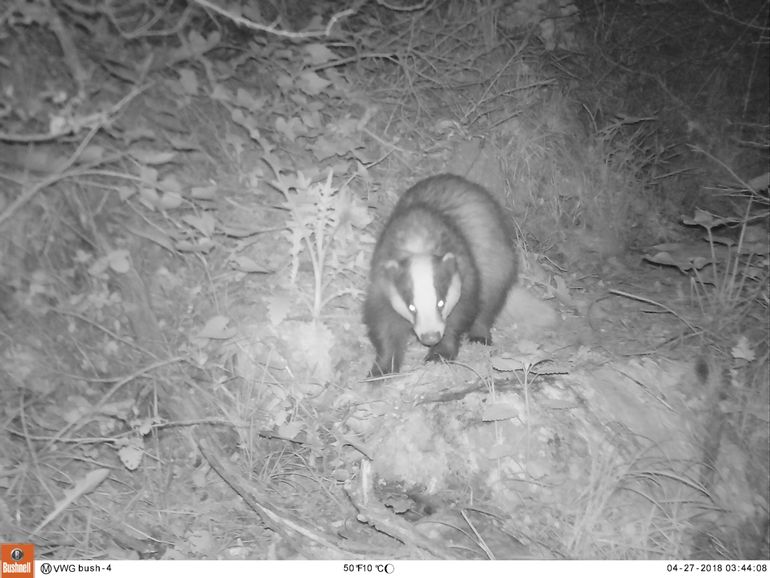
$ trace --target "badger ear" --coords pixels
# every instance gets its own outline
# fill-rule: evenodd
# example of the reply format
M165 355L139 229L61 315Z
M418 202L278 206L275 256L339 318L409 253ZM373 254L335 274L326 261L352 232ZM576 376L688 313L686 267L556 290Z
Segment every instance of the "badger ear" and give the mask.
M455 256L453 252L448 252L442 257L441 261L442 265L447 267L451 269L451 270L455 270L457 265L457 261Z
M401 267L400 263L396 260L392 259L385 262L381 265L383 272L387 275L391 277L398 273L400 271Z

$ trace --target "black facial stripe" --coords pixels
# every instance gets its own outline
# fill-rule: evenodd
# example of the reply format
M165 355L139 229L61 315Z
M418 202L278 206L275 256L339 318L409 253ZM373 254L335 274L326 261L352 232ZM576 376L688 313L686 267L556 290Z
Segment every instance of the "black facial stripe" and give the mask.
M409 270L409 262L408 258L403 260L399 261L398 271L393 278L392 281L398 293L406 305L408 307L413 304L413 291L414 293L413 282Z
M446 301L447 292L450 285L455 268L443 261L441 257L434 257L434 283L437 296L437 299L441 301Z

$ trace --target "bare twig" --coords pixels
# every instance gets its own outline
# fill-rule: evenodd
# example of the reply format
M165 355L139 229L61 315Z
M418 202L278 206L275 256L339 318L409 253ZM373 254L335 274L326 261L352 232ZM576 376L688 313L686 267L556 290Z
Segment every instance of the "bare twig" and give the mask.
M65 162L57 173L37 182L11 203L6 210L0 213L0 225L10 218L17 210L28 202L40 192L60 180L77 175L81 171L67 171L77 160L99 130L113 120L113 116L117 114L127 103L148 87L144 86L135 88L108 111L87 117L94 123L88 134L82 140L76 149ZM61 136L75 130L74 126L67 131L56 136ZM0 140L9 140L6 135L0 133ZM81 120L81 126L89 124ZM56 137L49 135L49 140Z
M267 526L279 533L290 542L295 542L298 535L322 546L339 555L349 555L349 552L338 545L338 538L314 528L287 512L283 512L271 504L266 496L261 494L253 483L249 483L237 472L226 466L217 456L217 451L207 439L198 439L197 443L200 451L211 467L262 519Z
M349 480L345 482L345 490L359 513L358 518L384 534L392 537L412 548L418 548L439 559L454 559L455 557L450 549L442 543L426 536L419 532L410 524L397 516L375 498L374 485L374 479L370 462L364 458L361 462L361 471L357 481Z
M297 39L304 38L312 38L322 36L329 36L333 27L339 20L351 16L357 12L366 0L357 0L352 7L336 13L331 17L323 31L293 32L280 29L276 26L277 21L268 25L257 23L240 15L231 12L219 6L208 0L192 0L197 4L202 7L217 13L229 19L237 25L252 29L287 38Z
M96 412L120 389L125 385L132 382L140 376L170 364L173 364L184 360L184 357L176 357L156 362L140 369L119 381L108 390L91 408L92 412ZM48 450L56 441L85 420L87 416L83 415L79 415L72 419L54 435L51 442L47 443L44 449Z
M62 21L57 10L51 4L50 0L43 0L43 5L47 10L49 18L48 23L51 29L57 38L60 45L66 62L71 71L78 88L78 98L83 99L86 95L86 83L89 77L89 73L81 64L75 44L72 39L69 31Z
M682 322L696 334L701 332L687 320L672 309L654 300L641 296L625 292L620 290L612 289L609 293L623 297L654 305L671 314Z
M745 21L723 11L717 10L710 6L705 0L701 0L701 3L707 12L721 19L727 20L744 28L761 32L766 34L767 30L766 25L756 23L762 14L762 7L758 5L758 12L752 17L750 21Z
M89 126L97 130L114 120L114 116L132 100L151 85L145 84L134 88L123 98L108 110L85 116L75 118L60 130L46 133L18 135L10 133L0 132L0 141L15 143L33 143L50 141L79 132L84 127ZM75 156L62 170L66 170L77 158L81 151L80 147ZM89 136L83 141L90 141Z
M421 3L413 6L407 6L401 7L393 5L388 3L383 0L377 0L377 4L395 12L412 12L424 9L428 5L431 0L425 0Z

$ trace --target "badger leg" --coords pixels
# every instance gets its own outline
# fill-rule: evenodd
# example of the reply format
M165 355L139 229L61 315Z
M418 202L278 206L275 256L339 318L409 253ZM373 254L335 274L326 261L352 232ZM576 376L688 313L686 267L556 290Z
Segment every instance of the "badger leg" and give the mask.
M459 349L459 334L451 328L447 327L443 337L439 343L431 347L425 359L426 362L445 360L452 360L457 357Z
M367 377L372 378L382 377L383 376L394 373L398 373L402 359L396 354L399 352L395 352L390 356L386 355L388 354L378 355L369 372Z
M385 317L380 319L370 330L370 338L375 347L377 353L375 361L369 373L369 377L378 377L393 373L397 373L400 369L407 343L411 333L411 326L404 320L394 314L388 313Z
M479 319L476 319L468 333L468 338L470 342L476 342L491 346L492 342L490 327L488 324Z
M487 345L492 345L491 333L490 331L498 315L505 304L510 286L514 278L514 271L511 269L505 277L505 280L498 286L493 286L488 292L468 332L468 337L471 342L478 342Z

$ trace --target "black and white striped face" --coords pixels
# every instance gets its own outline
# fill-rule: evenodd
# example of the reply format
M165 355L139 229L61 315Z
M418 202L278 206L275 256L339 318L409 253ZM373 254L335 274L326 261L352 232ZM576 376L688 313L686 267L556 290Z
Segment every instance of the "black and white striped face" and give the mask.
M461 282L455 256L450 252L442 257L422 254L400 261L390 261L385 266L389 276L388 294L391 305L396 312L412 324L413 329L420 342L427 346L433 346L443 339L446 320L460 299L461 291Z

